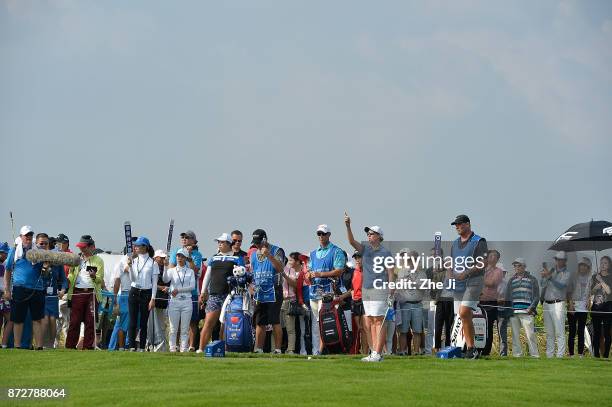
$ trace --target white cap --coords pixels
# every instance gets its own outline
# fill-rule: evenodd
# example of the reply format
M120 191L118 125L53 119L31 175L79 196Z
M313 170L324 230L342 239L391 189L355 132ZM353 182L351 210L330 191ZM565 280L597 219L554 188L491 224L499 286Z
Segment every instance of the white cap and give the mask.
M365 232L367 233L370 231L374 232L378 234L382 237L384 236L384 234L382 228L379 226L375 225L373 226L369 226L364 228Z
M182 255L187 258L191 257L190 256L187 250L188 249L182 248L177 251L177 255Z
M565 260L567 259L567 255L566 255L565 251L559 251L555 254L554 258L557 259Z
M398 251L398 254L402 254L403 253L408 254L410 253L410 249L408 248L403 248Z
M228 233L222 233L220 236L213 240L217 242L222 241L232 243L233 241Z
M320 226L319 224L316 231L318 232L322 232L326 234L331 232L327 224L321 224Z
M33 233L34 231L32 227L28 225L24 225L26 226L22 226L20 230L20 235L26 235L29 233Z
M164 250L159 249L154 252L154 257L159 257L166 258L167 256L167 255Z
M515 264L520 264L524 266L526 265L526 263L524 258L519 257L514 260L512 264L514 265Z

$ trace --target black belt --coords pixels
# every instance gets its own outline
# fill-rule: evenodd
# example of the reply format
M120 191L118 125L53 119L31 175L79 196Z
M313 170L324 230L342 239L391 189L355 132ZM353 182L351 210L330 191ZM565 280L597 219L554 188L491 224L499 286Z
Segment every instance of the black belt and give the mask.
M545 300L545 303L549 304L560 303L558 302L563 302L563 300Z
M151 287L150 289L144 289L133 287L131 287L131 290L135 290L139 292L139 293L141 292L152 291Z
M413 304L418 304L422 302L423 301L406 301L406 303Z

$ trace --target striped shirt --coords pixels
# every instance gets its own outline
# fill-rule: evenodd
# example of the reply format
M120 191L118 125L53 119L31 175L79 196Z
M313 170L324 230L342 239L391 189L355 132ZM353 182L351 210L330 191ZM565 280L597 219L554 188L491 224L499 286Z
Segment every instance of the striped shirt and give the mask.
M519 314L525 314L535 310L539 299L539 286L537 280L529 273L527 272L521 275L516 274L508 281L506 299L511 302L514 313Z

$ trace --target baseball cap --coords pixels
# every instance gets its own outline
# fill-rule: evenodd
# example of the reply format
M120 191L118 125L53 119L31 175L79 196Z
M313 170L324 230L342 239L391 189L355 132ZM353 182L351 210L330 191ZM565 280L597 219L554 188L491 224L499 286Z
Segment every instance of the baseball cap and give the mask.
M470 218L466 215L457 215L455 219L451 224L452 225L467 223L470 223Z
M330 229L328 225L326 224L320 224L322 225L318 225L316 232L321 232L326 233L324 234L330 233Z
M359 251L355 251L352 256L352 258L357 258L357 257L361 258L362 256L360 252Z
M184 237L192 239L197 241L196 235L193 231L189 230L180 234L180 237Z
M182 248L178 250L176 254L179 255L181 255L187 258L191 257L190 256L187 250L183 248Z
M69 239L66 234L61 233L57 236L56 241L59 243L69 243Z
M80 240L76 245L77 247L82 248L89 246L95 245L95 242L90 235L85 235L81 236Z
M10 249L8 243L6 242L1 242L0 245L0 252L8 253Z
M141 246L150 246L150 242L148 238L144 237L138 237L133 243L134 245Z
M370 231L374 232L378 234L382 237L384 236L384 234L382 228L379 226L375 225L373 226L368 226L364 228L364 230L367 234Z
M160 249L159 249L154 252L154 257L159 257L166 258L167 256L165 251Z
M555 254L554 258L556 259L565 260L567 259L567 255L566 255L565 251L559 251Z
M517 258L513 261L512 265L519 264L523 265L524 267L526 264L525 259L520 257L518 258Z
M223 233L218 237L213 240L217 242L223 241L231 243L233 243L233 241L228 233Z
M33 235L34 231L33 228L31 226L27 225L23 226L22 226L20 230L20 235L26 235L32 233Z
M583 264L590 268L591 266L592 268L592 263L590 259L586 257L583 257L578 264L578 265Z
M267 235L264 229L256 229L252 234L252 244L260 244L265 237L267 240Z

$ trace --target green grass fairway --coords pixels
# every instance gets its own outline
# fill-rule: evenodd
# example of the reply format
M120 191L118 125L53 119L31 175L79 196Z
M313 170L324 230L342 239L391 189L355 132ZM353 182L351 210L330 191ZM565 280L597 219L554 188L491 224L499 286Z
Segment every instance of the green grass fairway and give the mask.
M412 358L388 357L380 364L364 363L354 357L342 356L316 358L249 355L210 359L194 354L151 354L118 352L46 351L41 352L5 350L0 352L0 387L50 388L65 387L69 396L63 401L42 404L167 406L206 405L222 406L231 405L291 406L306 405L399 406L422 405L426 406L455 405L513 406L530 404L539 406L580 405L603 405L612 401L612 364L608 361L588 359L518 359L442 360L424 357ZM27 405L26 401L7 401L3 394L0 405Z

